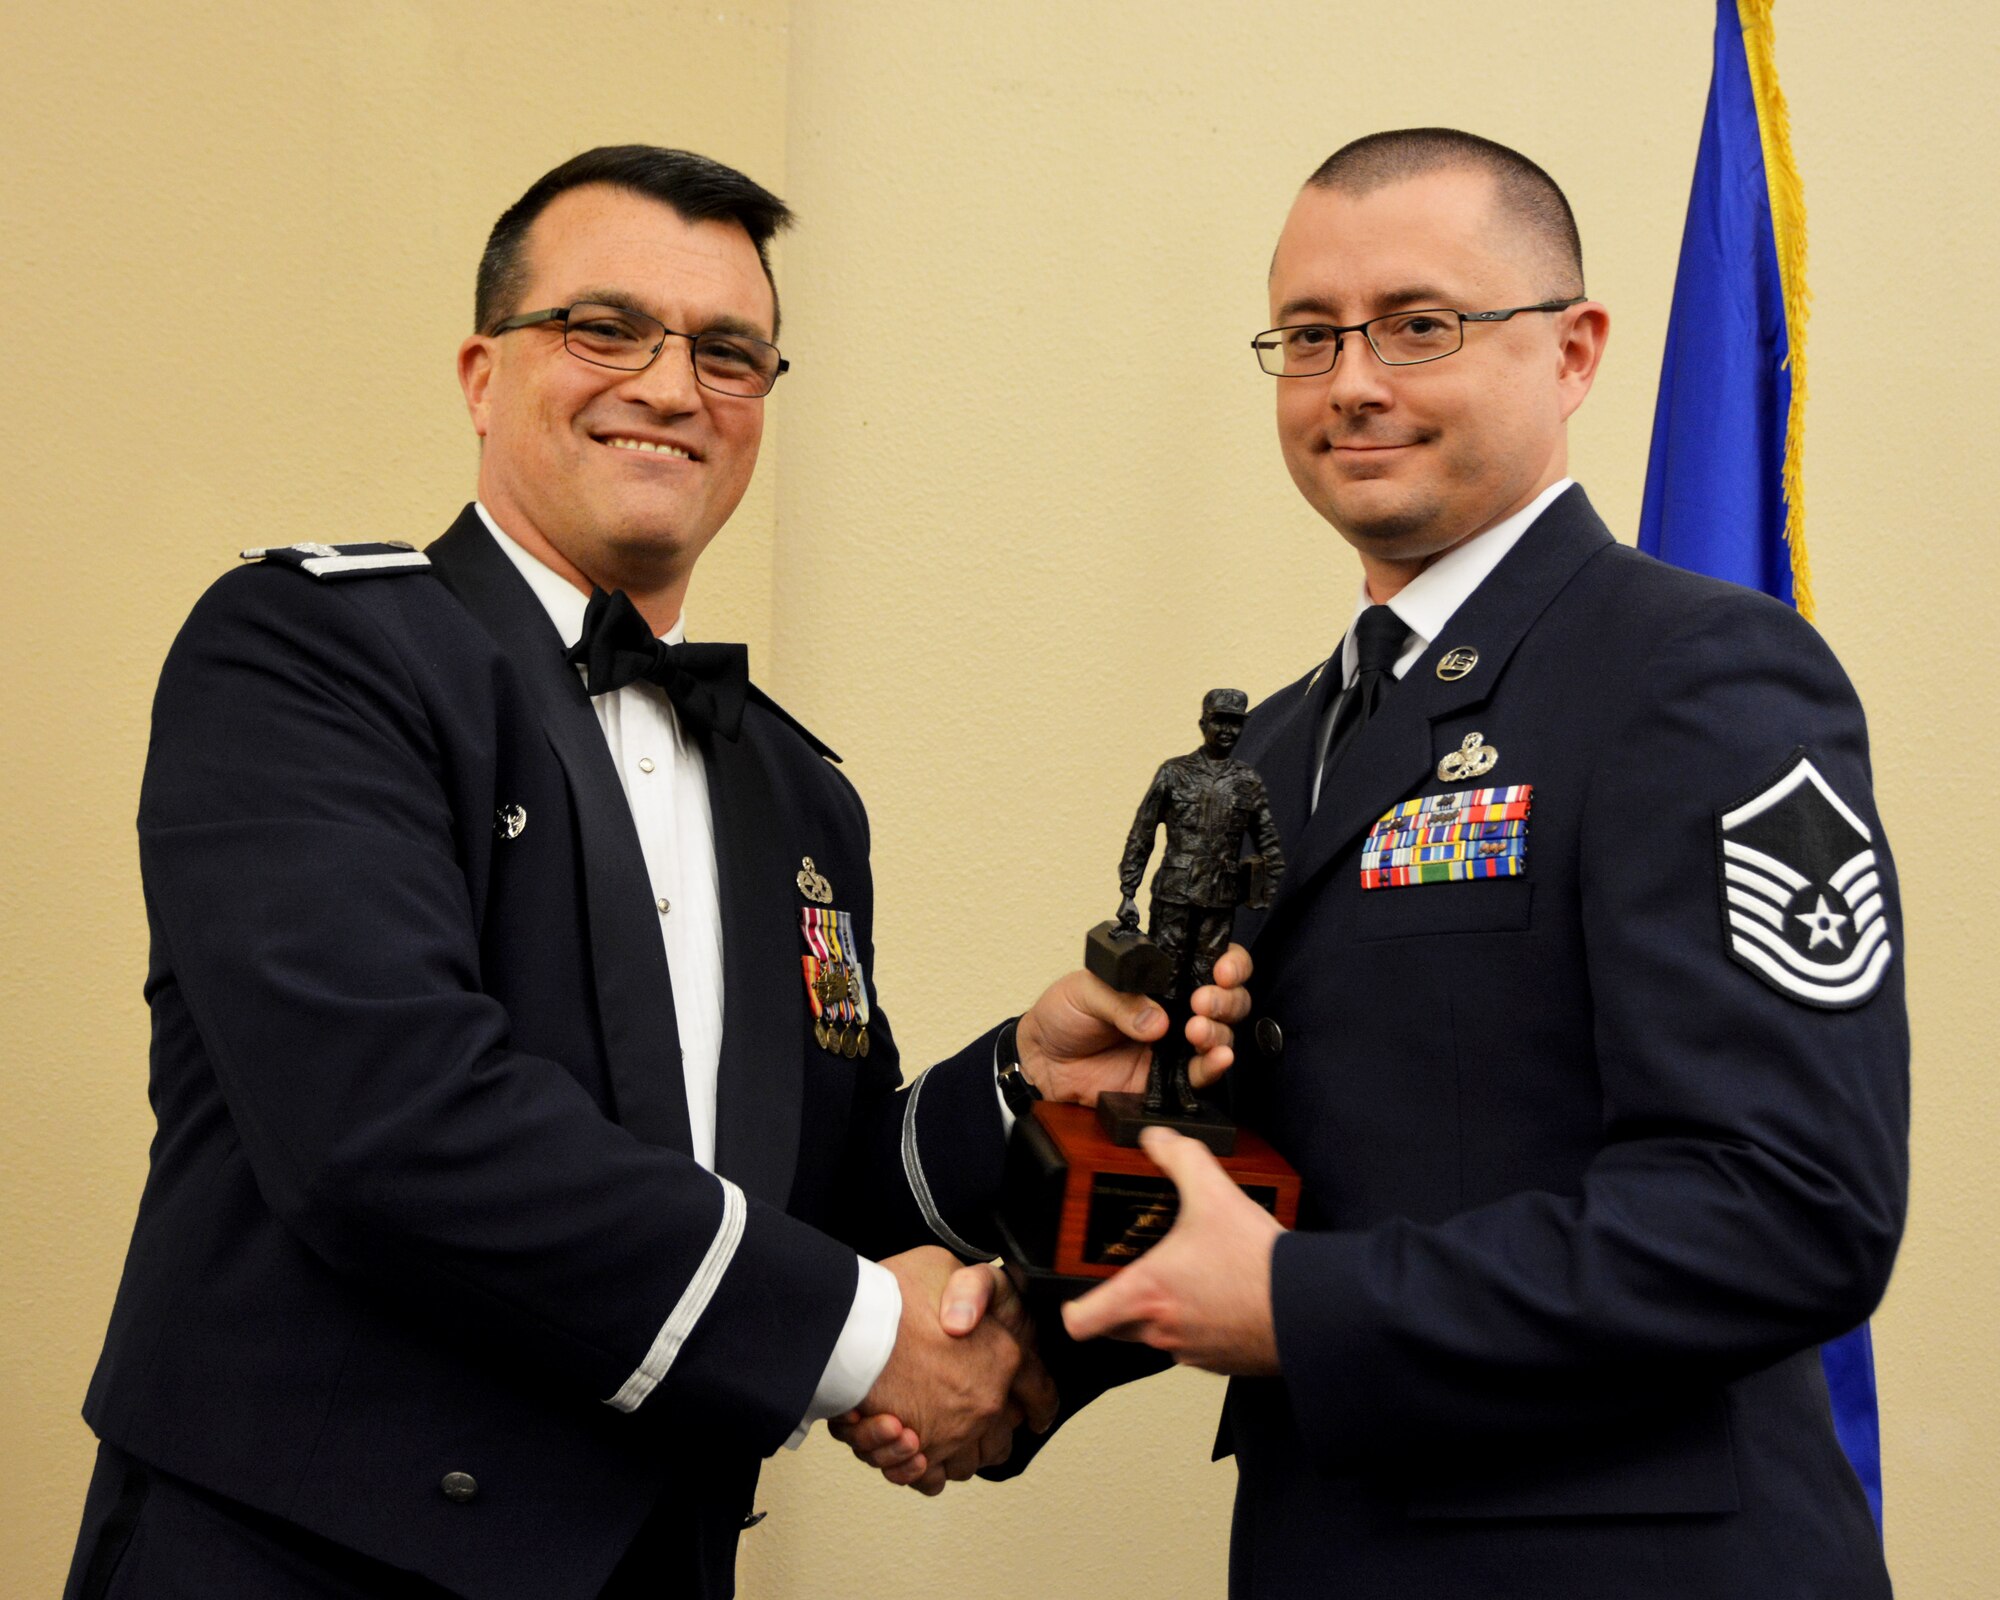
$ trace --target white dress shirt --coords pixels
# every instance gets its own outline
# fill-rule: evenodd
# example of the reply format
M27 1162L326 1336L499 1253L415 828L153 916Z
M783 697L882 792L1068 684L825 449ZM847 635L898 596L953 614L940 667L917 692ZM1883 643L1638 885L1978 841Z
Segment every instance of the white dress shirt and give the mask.
M1399 681L1438 637L1454 613L1465 603L1543 512L1575 482L1566 476L1548 487L1527 506L1488 530L1448 550L1409 582L1387 603L1409 631L1392 672ZM1358 675L1358 646L1353 625L1373 603L1365 579L1338 656L1343 697ZM1324 758L1340 696L1335 697L1317 732L1313 804L1316 808Z
M661 929L682 1051L681 1064L694 1157L705 1169L714 1170L718 1070L724 1015L723 938L712 814L701 747L685 733L671 700L660 687L643 680L592 700L633 817ZM872 1387L892 1352L902 1301L894 1275L878 1264L859 1258L858 1292L811 1403L791 1441L795 1447L813 1422L854 1408ZM480 518L546 610L567 649L580 638L588 602L584 594L506 535L483 504L474 503ZM684 616L661 638L669 644L684 641Z

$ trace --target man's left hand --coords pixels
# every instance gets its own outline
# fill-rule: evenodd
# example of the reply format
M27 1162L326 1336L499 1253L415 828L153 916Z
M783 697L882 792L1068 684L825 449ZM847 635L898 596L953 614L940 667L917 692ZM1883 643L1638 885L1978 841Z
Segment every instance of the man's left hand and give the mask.
M1166 1034L1167 1018L1158 1003L1142 995L1122 994L1086 972L1075 971L1052 984L1016 1026L1022 1073L1049 1099L1093 1105L1103 1092L1142 1092L1146 1086L1152 1044ZM1190 1063L1191 1082L1198 1088L1217 1080L1233 1062L1233 1025L1248 1015L1252 1001L1246 987L1252 972L1251 957L1241 946L1232 944L1215 963L1212 982L1194 991L1186 1034L1197 1053Z
M1203 1144L1160 1127L1148 1127L1140 1136L1143 1149L1174 1182L1180 1199L1178 1216L1165 1238L1105 1284L1061 1308L1069 1335L1078 1340L1107 1336L1143 1343L1169 1353L1176 1362L1228 1375L1276 1375L1279 1371L1271 1293L1271 1260L1281 1225L1238 1188Z

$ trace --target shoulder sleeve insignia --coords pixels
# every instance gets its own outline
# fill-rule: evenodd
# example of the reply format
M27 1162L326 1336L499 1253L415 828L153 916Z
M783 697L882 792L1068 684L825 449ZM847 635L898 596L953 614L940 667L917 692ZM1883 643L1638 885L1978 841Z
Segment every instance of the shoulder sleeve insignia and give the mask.
M1805 1004L1825 1009L1846 1009L1865 1003L1877 990L1893 956L1870 827L1835 793L1801 749L1759 791L1718 816L1720 884L1726 938L1733 958L1779 992Z
M428 557L407 543L390 541L336 545L304 542L284 546L251 548L240 551L241 560L288 566L322 580L333 581L428 569L431 564Z

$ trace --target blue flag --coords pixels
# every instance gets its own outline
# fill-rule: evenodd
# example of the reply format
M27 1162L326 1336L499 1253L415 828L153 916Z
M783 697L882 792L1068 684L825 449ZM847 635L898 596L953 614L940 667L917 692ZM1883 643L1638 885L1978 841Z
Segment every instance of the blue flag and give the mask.
M1807 307L1803 200L1772 55L1771 0L1719 0L1712 76L1672 302L1639 534L1640 548L1666 561L1760 590L1813 615L1803 524L1801 452L1805 393L1804 338ZM1881 1527L1882 1497L1876 1388L1869 1330L1866 1324L1821 1349L1837 1433Z

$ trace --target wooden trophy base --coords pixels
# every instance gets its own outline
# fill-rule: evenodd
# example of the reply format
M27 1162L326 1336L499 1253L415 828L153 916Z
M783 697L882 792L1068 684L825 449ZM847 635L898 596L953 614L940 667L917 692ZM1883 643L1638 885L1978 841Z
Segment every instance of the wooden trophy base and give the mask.
M1141 1149L1115 1143L1100 1124L1099 1113L1077 1105L1037 1102L1015 1124L1006 1155L1002 1201L996 1216L1008 1266L1022 1286L1065 1298L1114 1275L1165 1235L1178 1211L1175 1186ZM1249 1130L1235 1129L1235 1149L1220 1162L1237 1184L1288 1229L1296 1224L1300 1181L1297 1174L1267 1142ZM1189 1131L1183 1122L1155 1117L1161 1124Z

